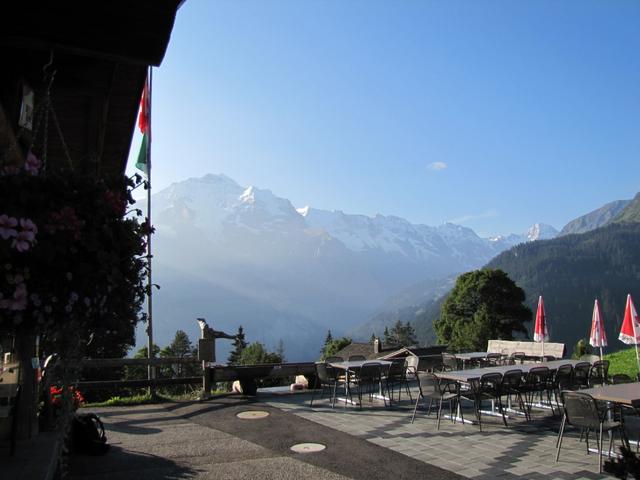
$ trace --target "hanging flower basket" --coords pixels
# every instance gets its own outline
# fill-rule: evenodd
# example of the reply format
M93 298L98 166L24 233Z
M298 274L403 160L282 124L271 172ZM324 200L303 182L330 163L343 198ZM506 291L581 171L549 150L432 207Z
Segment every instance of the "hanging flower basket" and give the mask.
M118 335L119 342L132 343L134 329L145 293L144 276L146 261L144 257L146 225L126 215L128 206L133 203L130 193L135 181L123 177L109 184L100 179L75 173L39 175L39 161L30 154L22 170L6 169L0 173L0 332L20 332L41 333L51 342L72 347L78 336L100 338L106 343L111 335Z

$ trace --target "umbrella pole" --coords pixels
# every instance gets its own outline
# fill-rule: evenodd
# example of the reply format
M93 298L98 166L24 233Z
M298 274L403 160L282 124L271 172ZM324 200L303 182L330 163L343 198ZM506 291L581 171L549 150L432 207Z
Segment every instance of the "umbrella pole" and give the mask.
M544 340L542 340L542 360L544 363Z
M638 345L636 342L635 348L636 352L637 363L638 369L639 374L640 372L640 356L638 350Z
M599 348L600 352L600 359L602 362L603 356L603 351L602 347ZM637 354L637 351L636 352Z

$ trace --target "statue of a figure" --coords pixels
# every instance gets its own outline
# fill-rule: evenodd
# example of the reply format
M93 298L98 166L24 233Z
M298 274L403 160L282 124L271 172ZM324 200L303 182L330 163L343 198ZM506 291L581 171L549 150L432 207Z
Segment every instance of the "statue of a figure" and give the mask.
M209 326L204 318L197 318L201 331L201 339L199 342L199 357L203 362L203 368L205 372L203 376L203 386L202 399L210 398L211 386L214 381L213 374L209 375L206 365L207 362L216 362L215 344L215 340L219 338L228 339L236 339L236 335L230 335L224 332L215 330Z
M202 339L214 339L221 338L232 339L236 339L236 335L230 335L226 333L221 331L217 331L210 327L208 325L204 318L197 318L200 328L202 332Z

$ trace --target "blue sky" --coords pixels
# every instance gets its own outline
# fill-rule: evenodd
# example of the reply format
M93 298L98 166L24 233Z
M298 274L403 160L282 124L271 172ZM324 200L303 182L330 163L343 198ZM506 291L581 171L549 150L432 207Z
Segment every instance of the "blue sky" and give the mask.
M436 225L449 220L472 228L482 236L523 231L535 221L562 227L566 222L609 201L632 197L640 188L640 1L426 1L188 0L179 11L165 60L154 72L153 125L153 184L155 191L185 178L223 172L242 184L268 188L300 207L306 205L351 213L398 215L416 223ZM135 136L131 158L136 156L140 135Z

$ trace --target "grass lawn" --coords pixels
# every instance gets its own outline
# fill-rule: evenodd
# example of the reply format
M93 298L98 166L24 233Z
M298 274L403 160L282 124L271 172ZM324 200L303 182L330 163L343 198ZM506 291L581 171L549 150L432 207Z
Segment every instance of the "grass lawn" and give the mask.
M635 347L631 347L626 349L618 351L614 353L604 355L604 359L609 360L610 364L609 371L609 376L620 373L628 375L632 378L635 379L638 372L638 367Z

